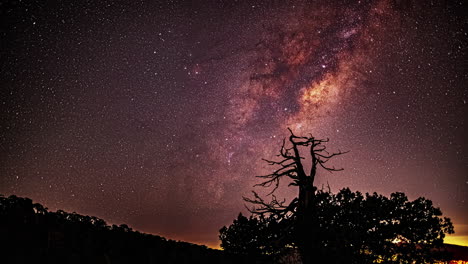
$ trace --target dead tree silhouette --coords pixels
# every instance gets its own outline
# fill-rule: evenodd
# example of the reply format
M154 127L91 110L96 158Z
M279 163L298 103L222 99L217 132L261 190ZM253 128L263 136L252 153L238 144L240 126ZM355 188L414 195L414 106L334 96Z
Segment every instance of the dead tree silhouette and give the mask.
M340 171L344 169L327 166L327 164L333 157L347 153L340 151L333 153L329 153L326 149L325 143L329 142L329 139L317 139L311 135L307 137L297 136L288 128L290 133L289 140L290 148L286 144L286 139L283 139L283 143L281 147L280 152L277 156L280 159L276 161L263 159L270 165L280 167L270 174L256 177L263 179L264 181L254 186L269 187L273 187L272 191L267 195L271 196L271 201L265 201L257 192L253 191L253 198L243 197L244 201L253 204L253 208L248 208L251 213L262 215L274 215L280 219L293 217L295 220L291 222L294 227L294 239L299 251L304 264L312 263L316 256L321 246L314 242L314 233L317 229L314 225L314 201L317 189L314 185L317 170L320 168L330 172ZM299 191L297 196L290 203L286 205L284 200L278 200L274 193L278 189L280 182L283 178L288 178L292 182L287 186L297 186ZM303 162L305 159L300 152L300 148L308 148L310 157L311 168L309 174L306 173Z

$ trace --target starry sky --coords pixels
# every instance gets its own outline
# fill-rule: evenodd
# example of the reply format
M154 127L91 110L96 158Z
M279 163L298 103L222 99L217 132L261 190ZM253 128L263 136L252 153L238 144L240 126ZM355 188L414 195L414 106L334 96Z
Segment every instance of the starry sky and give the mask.
M242 196L248 195L258 181L254 176L272 171L260 158L273 158L290 127L298 135L311 133L317 138L330 138L329 149L351 152L335 159L332 164L345 170L337 173L318 172L316 186L329 185L333 192L345 187L364 192L378 192L386 195L398 191L404 192L412 199L422 196L432 200L454 223L456 232L447 242L468 245L468 88L468 21L465 1L381 0L335 1L60 1L6 1L0 2L0 193L29 197L53 210L62 210L101 217L109 223L125 223L140 231L215 247L219 245L218 229L232 222L240 211L245 212ZM283 186L277 195L290 199L297 191Z

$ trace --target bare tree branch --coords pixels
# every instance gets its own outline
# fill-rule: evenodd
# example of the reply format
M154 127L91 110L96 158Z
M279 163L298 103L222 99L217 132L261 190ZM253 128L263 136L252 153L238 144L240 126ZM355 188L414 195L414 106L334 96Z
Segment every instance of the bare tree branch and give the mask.
M253 198L242 197L245 201L255 206L251 208L246 208L252 213L262 215L267 214L279 217L298 212L298 206L307 206L310 202L310 197L314 197L316 189L313 184L318 166L329 172L340 171L344 169L327 166L324 164L334 157L347 153L340 151L333 153L329 153L326 149L325 143L329 142L329 139L316 139L310 134L306 137L298 136L294 134L292 130L288 128L290 134L288 142L290 147L286 146L286 138L283 139L279 154L275 156L282 158L278 160L272 160L262 159L269 165L279 167L273 173L256 177L264 179L264 181L254 185L254 187L259 186L268 188L272 187L272 190L266 195L271 197L271 201L267 202L255 192L253 192ZM297 186L299 189L299 196L292 201L288 206L284 205L285 201L278 201L274 193L279 187L281 180L285 177L292 181L287 186ZM304 171L303 161L305 158L301 156L299 148L310 148L309 154L311 159L311 170L308 176ZM307 208L302 208L300 210L304 210Z

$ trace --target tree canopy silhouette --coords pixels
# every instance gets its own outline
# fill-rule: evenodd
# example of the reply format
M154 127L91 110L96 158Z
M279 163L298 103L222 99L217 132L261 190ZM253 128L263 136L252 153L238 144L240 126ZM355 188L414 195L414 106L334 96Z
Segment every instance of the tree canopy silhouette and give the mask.
M249 263L258 263L245 257L185 242L169 240L159 236L141 233L133 230L125 224L119 225L107 225L105 221L93 216L86 216L75 213L68 213L62 210L51 212L38 203L33 203L31 199L14 196L5 197L0 194L0 263L113 263L117 264L130 263Z
M315 243L320 244L314 252L313 261L326 261L326 263L414 263L431 263L450 259L450 255L446 251L443 242L446 233L453 233L453 226L449 218L443 217L440 209L433 206L431 201L421 197L412 201L403 193L392 193L389 198L376 193L363 195L359 192L352 192L348 187L334 194L329 191L318 190L315 196L313 221L318 225L309 227L313 231ZM227 252L263 254L267 254L280 256L285 253L290 254L293 247L297 246L295 234L296 228L294 216L279 220L276 216L247 217L240 215L230 227L223 227L220 231L221 245Z
M285 227L286 221L279 222L271 218L251 216L247 218L241 212L238 216L229 227L225 227L221 228L220 233L221 247L227 251L232 253L249 255L255 257L263 255L275 256L282 252L287 245L286 239L277 239L281 236L288 238L292 237L281 232L288 229Z
M330 166L326 163L334 157L346 153L340 151L333 153L327 152L325 144L328 140L320 140L311 136L305 137L296 136L290 129L289 146L283 139L278 161L265 160L271 165L277 166L273 173L263 176L256 176L265 180L255 186L271 187L271 200L267 201L254 191L253 198L243 198L254 206L248 210L254 215L247 219L240 215L231 227L223 227L220 231L221 246L226 250L235 252L242 247L247 252L274 254L286 248L297 248L303 263L314 263L318 261L327 261L327 263L372 263L376 261L382 263L423 263L434 260L441 260L446 257L442 247L445 234L454 232L450 219L441 217L442 213L439 208L435 208L430 200L419 198L410 202L404 193L393 193L390 197L374 194L362 194L345 188L335 195L329 191L319 190L313 185L318 168L331 172L343 170ZM282 180L290 180L289 186L298 187L298 195L288 204L277 199L274 193ZM307 148L310 156L310 175L306 174L303 162L307 160L300 153L300 148ZM256 228L259 224L264 226Z

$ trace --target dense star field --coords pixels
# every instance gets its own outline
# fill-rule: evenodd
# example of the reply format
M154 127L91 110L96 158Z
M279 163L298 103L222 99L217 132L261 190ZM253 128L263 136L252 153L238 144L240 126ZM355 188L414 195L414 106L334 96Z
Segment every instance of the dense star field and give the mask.
M28 197L49 207L101 217L111 223L125 223L140 231L217 247L219 228L230 223L244 207L242 196L248 195L258 181L254 176L272 171L260 158L273 158L290 127L298 136L310 133L319 138L330 138L329 149L351 152L333 160L332 164L345 170L337 173L319 172L316 182L336 191L344 186L364 192L378 192L386 195L400 190L413 199L422 196L432 200L454 222L456 233L445 241L468 246L468 126L465 119L468 114L468 30L465 1L257 1L225 1L159 2L155 1L5 1L0 4L0 57L1 65L0 86L0 193ZM290 198L297 190L282 188L277 196Z

